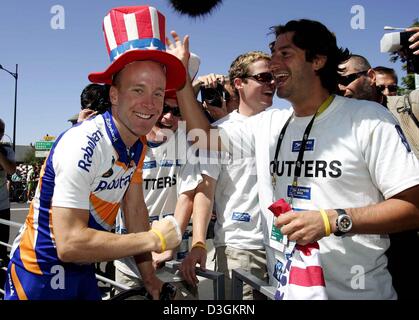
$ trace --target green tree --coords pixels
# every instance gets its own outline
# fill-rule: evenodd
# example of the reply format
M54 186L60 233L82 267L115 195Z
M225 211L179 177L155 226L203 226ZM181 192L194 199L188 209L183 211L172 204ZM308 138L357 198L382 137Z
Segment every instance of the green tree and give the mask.
M412 73L407 73L405 76L401 78L401 82L402 86L399 89L399 90L398 94L401 95L405 94L415 89L415 75ZM407 65L406 60L403 56L403 55L404 54L400 55L400 52L394 52L390 54L390 61L394 63L400 59L401 62L403 62L402 69L406 71L407 72ZM419 22L418 18L416 18L413 23L410 27L419 27Z
M33 148L25 154L24 161L25 164L33 165L38 164L42 164L44 158L36 158L35 155L35 148Z

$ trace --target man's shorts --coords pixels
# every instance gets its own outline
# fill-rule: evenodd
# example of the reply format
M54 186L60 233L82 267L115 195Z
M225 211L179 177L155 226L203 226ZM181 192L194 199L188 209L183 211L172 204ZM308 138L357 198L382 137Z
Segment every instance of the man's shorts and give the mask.
M72 268L66 268L61 265L57 265L55 269L56 273L52 275L39 275L28 271L10 262L8 267L5 288L5 300L101 300L101 295L97 283L93 266L84 266L72 271Z

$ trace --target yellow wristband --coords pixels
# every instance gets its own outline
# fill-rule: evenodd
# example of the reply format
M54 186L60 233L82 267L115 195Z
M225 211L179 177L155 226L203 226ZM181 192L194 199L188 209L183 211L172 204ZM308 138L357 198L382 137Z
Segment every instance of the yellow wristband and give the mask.
M328 217L324 209L319 209L321 215L324 223L325 231L325 236L329 236L331 232L331 229Z
M193 248L198 247L203 248L206 252L207 250L206 245L202 242L200 241L196 242L192 247Z
M161 242L161 252L164 252L166 249L166 241L162 233L158 230L154 229L150 229L150 231L156 234L159 238Z

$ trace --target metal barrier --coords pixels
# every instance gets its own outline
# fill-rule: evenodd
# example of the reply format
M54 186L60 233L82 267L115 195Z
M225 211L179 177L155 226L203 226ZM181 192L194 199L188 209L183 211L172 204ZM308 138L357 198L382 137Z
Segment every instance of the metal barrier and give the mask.
M213 281L213 286L214 300L225 300L224 279L224 274L222 273L206 270L205 272L198 268L196 268L196 274L202 277L209 279ZM121 284L103 276L96 274L96 279L105 283L123 290L127 290L132 289L125 285ZM174 260L165 263L164 267L168 271L175 274L178 270L181 262ZM10 225L11 227L20 228L23 224L8 220L0 219L0 224ZM8 246L11 249L12 245L0 241L0 245ZM6 272L8 268L2 267L0 272ZM0 288L0 293L4 294L3 288Z
M269 299L273 300L275 295L276 289L275 287L271 286L267 283L253 275L247 272L242 269L238 268L232 270L232 300L243 300L243 283L249 284L250 286L264 295Z
M225 295L224 274L222 273L209 270L203 271L196 267L195 271L197 275L209 279L213 281L213 288L214 300L225 300ZM179 268L181 262L174 260L165 263L165 268L172 273L175 273Z

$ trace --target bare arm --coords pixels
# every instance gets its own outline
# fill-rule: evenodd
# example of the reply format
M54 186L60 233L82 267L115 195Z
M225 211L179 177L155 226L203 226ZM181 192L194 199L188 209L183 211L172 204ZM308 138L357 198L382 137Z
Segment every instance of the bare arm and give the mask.
M206 175L203 175L203 181L199 184L197 188L196 193L194 200L193 211L193 238L192 243L202 242L205 243L209 222L211 218L213 209L214 197L215 194L216 180Z
M136 233L120 235L104 231L99 231L88 227L89 214L87 210L58 207L52 207L52 218L54 234L56 242L58 256L63 262L84 263L91 263L101 261L110 261L121 258L160 249L160 241L157 236L150 232Z
M176 205L174 216L179 226L182 235L184 233L189 222L192 214L193 202L193 198L196 190L190 190L179 195ZM157 268L161 267L164 262L173 259L174 250L168 250L163 253L159 254L153 253L153 265Z
M186 121L188 133L193 137L195 136L200 137L205 136L207 139L202 139L196 138L195 143L198 148L220 150L222 145L220 138L212 142L210 131L215 129L212 127L207 119L201 106L198 102L188 74L189 48L189 36L185 35L183 42L180 39L176 32L172 30L171 34L173 37L174 42L172 43L167 37L166 41L168 46L168 52L174 55L181 60L185 67L187 72L187 80L183 89L177 91L177 97L180 109L181 109L183 119ZM200 130L194 132L190 130Z
M215 192L216 180L206 175L203 175L203 181L197 187L193 205L193 236L192 243L193 245L199 242L206 244L206 236L209 222L211 218L213 206L213 201ZM198 278L196 277L195 266L199 263L201 269L205 271L206 267L207 251L203 248L199 246L194 246L182 263L180 269L185 280L192 285L196 285L198 282Z
M180 227L182 234L184 233L192 215L193 205L193 201L195 194L195 190L190 190L179 195L176 205L174 216Z
M87 210L81 209L58 207L52 207L52 221L58 256L63 262L85 263L89 263L101 261L109 261L129 256L133 256L144 253L154 251L161 252L161 242L159 237L154 233L150 231L146 232L139 232L123 235L93 229L88 227L89 214ZM163 219L152 226L161 232L166 241L168 250L177 246L181 240L176 230L177 226L171 220ZM139 190L131 189L134 193ZM131 224L132 218L129 218ZM138 226L129 226L135 228ZM137 184L136 188L140 188Z
M144 201L144 197L141 184L131 184L126 193L123 200L122 207L124 213L126 225L128 233L133 233L150 230L148 210ZM142 278L147 289L154 298L157 299L161 290L162 283L156 276L154 267L152 263L152 256L151 252L146 252L134 257Z
M350 233L361 234L385 234L398 232L406 230L419 228L419 184L402 192L387 200L380 203L360 208L353 208L345 209L348 214L352 217L353 223L353 227ZM316 241L325 236L325 228L319 211L304 211L302 212L289 212L277 218L275 223L277 227L281 228L281 232L289 237L289 239L297 242L302 245ZM329 220L332 233L336 231L336 227L335 222L337 217L337 213L334 209L326 210Z

